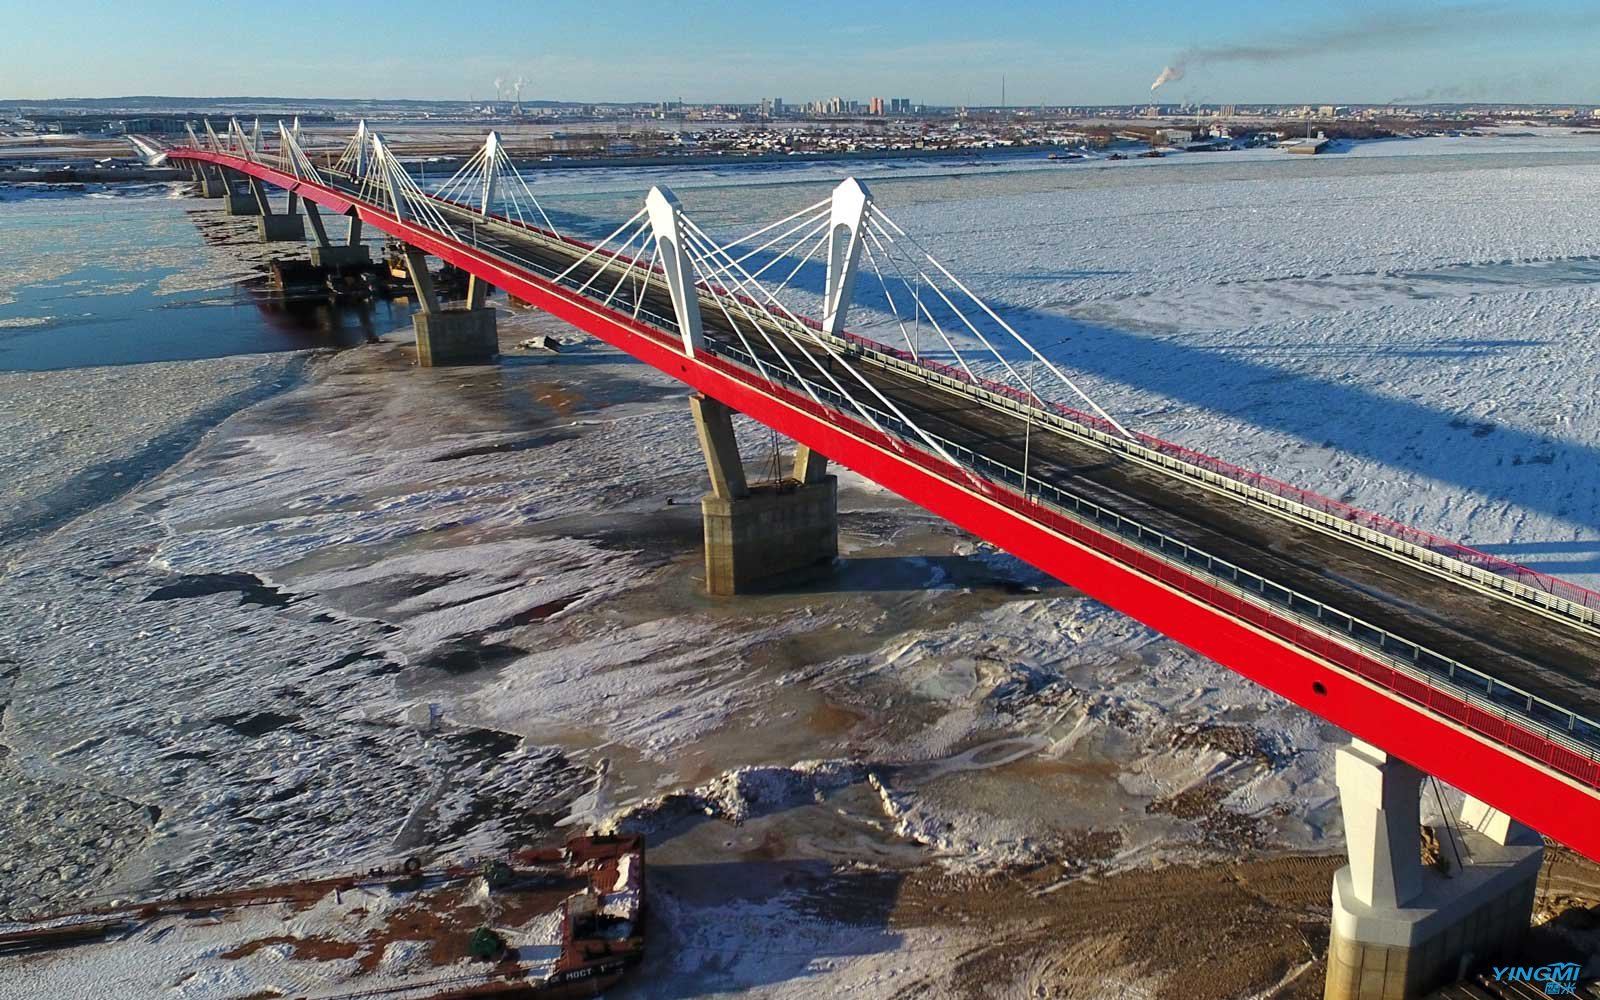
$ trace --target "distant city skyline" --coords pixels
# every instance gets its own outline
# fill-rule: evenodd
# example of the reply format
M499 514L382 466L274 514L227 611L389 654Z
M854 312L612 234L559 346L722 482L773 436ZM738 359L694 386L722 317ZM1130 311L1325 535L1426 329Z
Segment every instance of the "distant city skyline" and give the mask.
M310 7L303 27L277 6L209 5L186 0L148 0L132 19L126 6L100 2L53 8L0 0L8 37L0 46L0 100L163 95L362 99L489 100L521 83L523 99L604 102L675 100L748 104L776 95L796 104L838 96L858 100L909 94L920 104L990 106L1009 106L1161 103L1356 103L1477 101L1600 104L1600 73L1589 55L1600 38L1600 11L1571 1L1356 3L1318 12L1278 0L1218 0L1199 9L1176 0L1132 0L1113 9L1091 3L1020 0L992 16L974 17L974 6L941 1L874 6L865 21L857 4L820 0L805 9L805 17L730 3L689 1L674 10L625 0L594 10L480 3L470 14L417 0L390 0L379 19L366 8Z

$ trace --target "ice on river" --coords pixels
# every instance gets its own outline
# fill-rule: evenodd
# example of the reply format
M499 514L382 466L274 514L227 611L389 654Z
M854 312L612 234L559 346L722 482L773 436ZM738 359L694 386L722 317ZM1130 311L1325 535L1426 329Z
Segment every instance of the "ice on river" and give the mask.
M148 893L296 870L341 869L410 852L492 852L593 819L652 831L652 859L681 864L771 848L826 865L909 866L933 858L959 871L1050 860L1076 872L1272 849L1326 848L1338 839L1329 761L1343 735L1217 667L845 474L843 564L830 586L725 605L698 593L698 497L704 482L680 386L570 332L563 355L474 370L414 370L391 341L313 365L305 385L237 413L173 470L8 552L0 600L4 820L7 906L27 910L103 893ZM1600 149L1571 142L1467 156L1361 154L972 171L953 166L872 180L880 202L1129 424L1581 580L1600 576L1592 336L1600 222L1572 210L1600 178ZM826 190L814 164L794 183L689 186L686 207L717 205L717 229L731 234L813 201ZM25 488L37 494L101 458L33 443ZM599 194L551 192L555 211L621 219L597 210L657 175L619 171ZM758 905L678 895L662 902L694 943L693 922L758 914ZM32 389L7 398L7 419L30 438L66 424ZM870 976L831 926L814 932L839 969ZM257 370L220 365L196 409ZM742 440L753 463L766 459L770 436L746 423ZM136 393L107 407L178 421ZM98 392L93 374L61 374L62 394ZM855 326L886 341L898 332L864 313ZM520 318L506 341L545 327Z

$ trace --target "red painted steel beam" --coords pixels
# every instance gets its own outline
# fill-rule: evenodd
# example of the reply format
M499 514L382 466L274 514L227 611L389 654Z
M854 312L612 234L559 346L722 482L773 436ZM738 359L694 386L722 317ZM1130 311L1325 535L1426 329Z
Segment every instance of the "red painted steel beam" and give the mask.
M372 226L447 260L851 469L1342 728L1508 814L1592 859L1600 861L1600 773L1585 773L1586 759L1562 760L1563 748L1436 689L1431 689L1259 605L1233 597L1202 578L1153 559L1116 538L1090 529L919 451L843 414L819 406L797 390L764 380L714 356L686 357L677 339L440 235L358 202L355 210ZM283 187L295 184L301 196L325 205L350 204L346 196L267 167L216 154L185 150L183 156L227 165Z

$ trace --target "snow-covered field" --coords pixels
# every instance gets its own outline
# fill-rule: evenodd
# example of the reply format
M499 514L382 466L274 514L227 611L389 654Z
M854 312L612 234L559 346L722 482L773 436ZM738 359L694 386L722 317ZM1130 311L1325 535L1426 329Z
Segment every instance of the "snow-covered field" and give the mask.
M0 786L0 895L11 912L220 884L286 871L343 870L407 855L492 852L584 823L648 830L666 948L651 962L676 996L717 989L796 997L848 986L865 996L895 996L912 966L950 968L989 928L867 926L821 908L815 873L906 873L937 865L959 878L1045 866L1060 883L1163 863L1338 847L1330 752L1343 734L844 472L841 487L844 562L835 581L797 593L717 603L699 593L697 499L703 476L680 385L535 316L502 314L504 342L547 330L571 341L559 358L509 357L499 368L416 371L391 342L311 361L304 384L232 415L168 472L0 551ZM1082 166L894 166L871 177L878 201L1131 425L1580 580L1600 580L1593 341L1600 221L1578 207L1600 177L1600 139L1549 136L1379 144L1315 159L1260 154ZM163 393L160 407L93 371L6 379L5 427L31 470L14 488L24 504L138 447L117 437L97 450L40 445L40 435L70 433L59 399L113 397L107 408L179 423L284 370L252 359L182 369L209 389ZM814 163L791 171L611 171L598 186L569 173L535 180L559 219L583 212L603 235L650 182L677 184L690 214L731 235L815 201L839 172ZM762 461L772 442L760 427L741 427L748 460ZM894 329L864 316L852 326L888 341ZM56 261L34 279L59 282L72 263ZM131 366L155 391L171 373Z

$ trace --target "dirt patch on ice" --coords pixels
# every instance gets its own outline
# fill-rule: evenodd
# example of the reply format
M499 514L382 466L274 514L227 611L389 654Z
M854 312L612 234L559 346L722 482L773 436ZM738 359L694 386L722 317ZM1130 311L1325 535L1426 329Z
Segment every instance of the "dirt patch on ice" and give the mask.
M900 997L1013 995L1092 998L1112 995L1190 1000L1226 1000L1259 994L1281 983L1277 998L1313 1000L1322 994L1328 887L1342 859L1335 857L1293 857L1205 867L1178 866L1124 873L1105 880L1056 884L1051 866L1020 875L960 878L920 871L905 881L895 912L894 925L958 924L990 928L983 941L961 954L945 984L925 982Z

